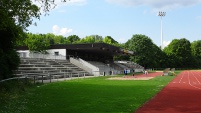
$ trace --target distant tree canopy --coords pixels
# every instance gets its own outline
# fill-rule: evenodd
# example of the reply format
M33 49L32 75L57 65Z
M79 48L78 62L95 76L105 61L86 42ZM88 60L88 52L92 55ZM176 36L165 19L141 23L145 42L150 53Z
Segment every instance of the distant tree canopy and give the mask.
M103 41L104 42L110 44L118 44L118 42L114 40L111 36L106 36Z
M68 36L66 40L68 40L65 42L69 43L74 44L72 43L77 43L81 40L80 39L77 35L70 35L72 36Z
M38 34L26 33L25 37L21 40L17 41L18 46L28 46L29 50L33 51L37 51L39 52L47 50L50 45L59 44L70 44L87 43L107 43L113 45L119 46L122 44L120 44L116 41L110 36L106 36L105 38L102 38L102 36L96 35L87 36L81 39L76 35L71 35L67 37L62 36L60 35L58 36L51 33L43 34ZM39 45L41 46L36 46Z
M30 51L34 51L43 52L47 50L49 48L50 44L50 40L47 39L49 38L44 35L40 34L41 35L31 34L27 34L28 38L26 38L25 43L28 47Z
M131 60L140 64L146 68L151 67L155 67L159 66L160 62L161 62L159 58L158 60L156 56L160 57L161 53L162 53L160 49L154 44L150 38L144 35L140 35L136 34L138 35L133 35L133 37L125 43L125 47L130 50L135 52L135 56L131 56L130 59Z
M167 55L170 60L169 61L170 63L175 64L176 64L176 66L184 68L185 67L192 67L192 59L191 48L191 44L187 39L183 38L181 39L174 39L165 49L164 47L164 51Z
M201 42L200 40L190 43L190 41L184 38L179 39L175 39L166 47L162 50L152 42L152 40L148 37L144 35L142 35L136 34L124 44L122 44L122 47L129 50L134 51L135 55L130 57L131 58L124 58L124 59L133 61L145 67L146 68L189 68L187 69L194 68L201 68Z
M201 40L198 40L191 43L191 51L193 59L194 66L193 64L193 66L197 67L201 67Z

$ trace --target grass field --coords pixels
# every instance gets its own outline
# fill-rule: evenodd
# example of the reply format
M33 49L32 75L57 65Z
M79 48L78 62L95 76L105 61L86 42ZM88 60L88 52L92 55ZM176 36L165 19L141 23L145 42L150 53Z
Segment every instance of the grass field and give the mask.
M8 102L0 107L0 113L107 113L105 112L112 113L131 113L135 111L140 106L151 98L158 92L170 81L175 77L171 76L159 76L153 79L149 80L130 80L126 81L122 80L107 80L108 76L103 77L97 77L93 78L77 79L73 80L54 83L46 84L32 87L19 96L15 98L9 99L10 102Z

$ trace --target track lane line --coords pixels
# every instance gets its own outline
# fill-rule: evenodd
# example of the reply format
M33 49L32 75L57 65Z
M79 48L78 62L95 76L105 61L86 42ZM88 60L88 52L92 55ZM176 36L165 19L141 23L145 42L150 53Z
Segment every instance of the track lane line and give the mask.
M195 74L191 72L192 74L195 78L200 85L201 83L198 79Z
M183 72L182 74L182 77L180 78L179 82L180 84L184 76Z
M197 89L201 89L201 88L195 86L191 84L189 72L188 70L188 81L189 85Z

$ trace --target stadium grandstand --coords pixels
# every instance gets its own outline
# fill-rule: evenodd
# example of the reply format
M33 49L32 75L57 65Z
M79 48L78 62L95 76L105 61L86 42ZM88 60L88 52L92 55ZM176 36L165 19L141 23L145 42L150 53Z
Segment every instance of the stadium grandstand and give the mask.
M114 56L123 55L135 55L134 52L123 49L120 48L115 46L104 43L93 43L89 44L73 44L51 45L46 54L41 53L37 52L30 52L28 48L29 47L23 46L17 48L17 53L18 51L21 61L21 63L19 67L15 72L17 76L26 76L31 77L33 76L37 78L35 79L43 79L68 78L78 77L93 76L101 76L118 74L122 74L125 68L126 69L133 69L136 71L134 72L139 72L143 70L143 67L138 64L135 63L130 61L114 61L113 58Z

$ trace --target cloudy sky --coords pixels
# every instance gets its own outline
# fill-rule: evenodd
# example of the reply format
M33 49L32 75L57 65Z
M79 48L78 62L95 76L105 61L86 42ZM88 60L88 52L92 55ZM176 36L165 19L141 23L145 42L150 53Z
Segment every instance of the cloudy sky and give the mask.
M156 14L160 11L166 12L166 16L162 18L163 26L163 44L166 45L174 39L186 38L190 41L201 40L201 0L71 0L61 4L60 0L56 0L57 7L50 11L48 16L41 16L41 20L34 20L37 24L37 26L33 26L33 25L28 28L29 32L36 33L53 33L56 35L62 35L66 37L70 35L77 35L81 38L91 35L110 36L120 43L125 43L129 39L135 34L142 34L147 36L151 38L154 43L159 46L161 45L161 18Z

